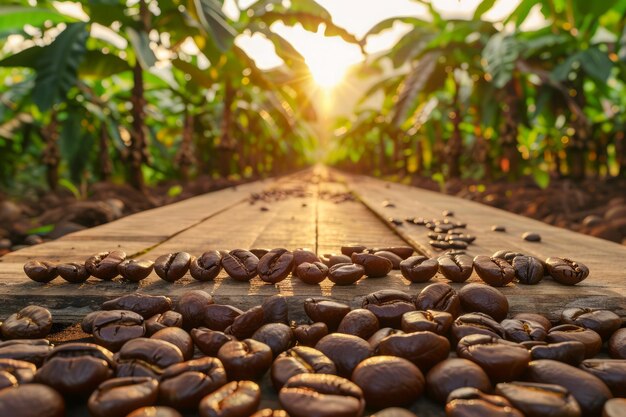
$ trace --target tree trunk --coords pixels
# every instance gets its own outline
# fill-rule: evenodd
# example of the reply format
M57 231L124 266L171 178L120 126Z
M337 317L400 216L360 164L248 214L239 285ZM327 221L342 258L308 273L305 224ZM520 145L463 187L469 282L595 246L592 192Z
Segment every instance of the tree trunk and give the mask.
M615 134L614 144L615 143L616 156L616 160L619 168L618 175L619 177L626 178L626 135L621 130ZM607 168L607 172L609 172L608 167Z
M513 79L508 83L503 91L505 95L502 99L503 104L503 122L500 128L500 138L502 153L501 169L512 177L517 177L519 173L520 158L520 154L517 148L518 127L519 119L519 97L521 93L518 90L517 80Z
M108 150L108 136L106 126L103 122L100 126L99 149L98 157L100 170L100 179L103 181L109 181L111 177L113 171L112 164Z
M423 175L424 166L423 151L423 144L421 138L416 139L416 169L415 173L420 176Z
M193 150L193 148L194 116L185 108L183 127L182 138L175 160L177 166L178 166L181 177L184 181L188 181L190 177L190 168L197 162Z
M232 151L234 147L234 141L232 135L233 116L232 111L232 106L236 92L228 78L225 81L224 101L223 103L224 107L222 117L221 126L220 149L224 150L222 157L219 161L220 173L221 177L227 177L230 173L230 164L232 156Z
M462 137L460 128L461 118L461 112L459 100L459 93L460 87L455 79L455 91L452 106L452 111L451 120L453 127L453 132L447 144L445 152L446 152L448 167L448 178L459 178L461 175L460 158L463 151Z
M51 115L50 123L42 129L41 133L45 143L45 146L43 151L42 160L46 168L46 178L49 188L55 192L58 188L58 183L59 177L58 172L60 157L57 141L59 136L57 114L56 110L52 110Z

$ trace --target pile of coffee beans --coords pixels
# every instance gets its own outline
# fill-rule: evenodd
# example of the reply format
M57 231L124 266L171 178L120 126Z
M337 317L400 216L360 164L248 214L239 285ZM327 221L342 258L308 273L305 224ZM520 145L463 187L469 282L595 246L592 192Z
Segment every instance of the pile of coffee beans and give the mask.
M467 226L466 223L454 220L454 212L447 210L442 212L443 219L428 219L421 217L408 217L404 220L409 224L426 227L429 231L427 235L429 239L429 243L433 248L443 250L458 250L463 251L467 249L469 245L475 241L476 237L464 232Z
M25 275L36 282L47 283L59 276L71 283L82 283L92 276L101 280L111 280L121 275L127 281L138 282L148 277L153 270L162 279L168 282L175 282L181 279L188 273L197 281L213 281L223 269L233 280L247 282L258 276L264 283L277 284L292 275L307 284L316 285L327 278L336 285L350 285L365 277L370 278L386 277L392 270L400 270L404 278L415 283L427 282L438 272L452 282L465 282L474 272L486 283L492 286L501 287L515 281L527 285L537 284L547 275L560 284L575 285L588 277L590 271L585 265L566 258L553 257L543 260L517 252L504 250L497 252L490 256L479 255L473 258L459 250L447 251L437 258L415 255L413 248L404 246L372 248L356 243L342 246L340 254L325 254L320 257L311 250L299 248L293 251L282 248L270 249L236 249L229 251L208 251L197 257L181 251L160 256L154 261L128 259L123 251L102 252L87 259L83 264L75 262L57 265L47 261L29 261L24 266Z
M44 338L53 322L48 310L31 305L6 319L1 328L4 342L0 342L0 415L22 417L64 417L67 408L87 407L92 417L180 417L184 415L243 417L285 416L289 417L338 416L416 417L408 408L420 407L416 400L427 396L431 408L438 403L448 416L622 416L626 407L626 328L621 318L611 311L569 308L561 312L558 324L534 312L509 316L508 300L498 289L482 284L468 284L458 292L446 283L433 283L415 295L389 289L365 295L358 309L327 298L307 298L301 306L309 320L303 324L290 321L287 299L279 295L266 298L263 304L243 311L232 305L217 304L211 295L201 290L188 291L175 302L165 296L131 294L110 300L84 318L80 326L90 337L84 342L70 342L54 346ZM259 409L265 377L270 380L282 410Z

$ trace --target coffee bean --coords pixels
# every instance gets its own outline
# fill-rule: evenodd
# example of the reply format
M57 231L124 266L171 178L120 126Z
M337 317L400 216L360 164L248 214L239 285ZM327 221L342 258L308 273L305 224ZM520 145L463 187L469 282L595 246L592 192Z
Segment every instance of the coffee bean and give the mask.
M388 327L384 327L386 328L382 328L372 335L368 340L370 346L375 355L379 355L379 348L380 344L383 340L389 336L395 335L399 335L406 334L401 330L395 329Z
M514 257L512 261L512 266L515 272L515 276L521 284L531 285L538 284L543 279L544 273L544 269L542 264L538 259L531 256L525 256L523 255Z
M104 302L101 306L101 310L125 310L132 311L141 315L145 320L157 314L166 312L172 308L172 302L169 297L161 296L155 296L137 293L123 296Z
M234 337L219 331L215 331L203 327L199 328L191 329L191 336L198 349L208 356L216 356L220 348L227 342L234 340Z
M335 374L337 373L336 367L334 363L320 351L306 346L296 346L280 354L273 363L271 367L271 380L276 390L280 390L289 379L296 375L304 373Z
M9 359L29 362L37 366L41 366L47 356L53 347L48 340L42 339L34 339L30 340L18 339L8 341L0 342L0 359Z
M396 290L382 290L369 294L362 300L362 308L369 310L376 316L381 326L399 328L401 324L402 315L409 311L414 311L415 307L410 297L404 292Z
M167 368L163 373L159 386L159 399L164 403L178 409L196 409L203 398L228 383L225 369L219 359L210 357L205 357L173 365Z
M260 378L270 367L273 359L272 352L269 346L265 344L252 339L246 339L242 341L230 341L223 345L218 352L217 356L222 362L226 371L229 380L252 380Z
M180 297L176 307L176 310L183 316L183 326L185 329L189 329L200 326L204 324L206 307L213 304L213 297L208 293L201 290L193 290L185 293Z
M456 350L458 356L472 361L479 365L493 381L497 382L512 381L522 376L528 365L531 359L529 351L521 345L495 337L481 334L476 334L463 337L458 344Z
M36 282L45 283L49 282L58 276L58 273L56 265L50 262L44 261L40 261L32 260L25 263L23 268L26 275L32 280Z
M362 265L350 263L341 263L330 266L328 278L337 285L349 285L354 283L361 279L365 273L365 269Z
M626 398L614 398L607 401L604 406L603 410L602 417L625 417L626 415L625 411L626 409Z
M547 259L546 262L547 268L550 275L555 281L565 285L575 285L586 279L589 274L589 269L585 265L566 258L561 258L553 257Z
M344 316L351 310L349 306L345 304L321 298L307 298L304 302L304 309L307 316L314 322L321 322L325 323L330 331L335 331L339 325Z
M473 269L473 260L470 256L462 254L463 255L445 255L441 256L437 259L438 263L438 271L442 274L449 280L455 282L464 282L471 276Z
M172 408L163 406L150 406L148 407L142 407L134 411L125 417L183 417L179 412Z
M531 355L533 360L549 359L565 363L576 366L582 362L585 356L585 346L583 343L576 341L567 341L565 342L553 343L531 347Z
M428 373L426 377L427 387L428 393L431 398L440 403L444 403L451 392L459 388L466 387L472 387L480 390L484 392L489 392L493 389L491 383L487 375L480 366L469 360L460 358L450 358L436 364Z
M471 313L460 316L454 321L451 327L451 333L453 341L458 341L465 337L465 336L477 334L500 338L505 338L505 330L501 325L486 314L476 312L478 313Z
M486 283L492 286L498 287L505 286L511 282L512 282L515 277L515 271L511 265L506 261L502 259L479 255L474 258L474 268L479 277Z
M160 314L156 314L145 321L146 334L150 336L160 330L169 327L182 327L183 319L181 314L172 310L170 310Z
M353 253L361 253L365 251L366 251L367 247L363 245L356 243L352 243L354 244L345 245L341 247L341 253L346 256L351 257Z
M522 239L529 242L540 242L541 240L541 235L537 233L533 232L526 232L522 234Z
M328 267L330 268L335 265L343 263L350 263L352 262L350 257L342 254L338 255L334 254L326 254L320 258L322 263L323 263Z
M609 340L608 344L609 352L610 356L615 359L626 359L626 328L621 328L614 333Z
M36 366L32 363L20 360L6 359L0 359L0 372L4 372L12 374L18 384L21 385L31 383L33 382L36 370Z
M260 248L252 248L254 249L250 249L250 252L255 255L259 259L270 251L270 249Z
M111 280L119 275L118 268L119 264L126 259L126 253L122 251L112 251L110 252L101 252L89 258L85 261L85 267L90 274L95 277L102 280Z
M243 313L241 310L230 305L211 304L204 306L204 317L203 326L213 330L224 331L227 327L231 326L235 319Z
M326 278L328 274L328 267L321 262L317 262L311 263L307 262L303 262L297 267L295 275L302 281L307 284L314 285L318 284Z
M521 382L514 382L510 383L501 383L496 386L496 393L508 399L514 407L523 412L526 417L560 416L565 417L581 417L581 412L580 407L568 390L563 387L558 385Z
M226 334L230 334L241 340L248 338L265 323L264 311L262 306L255 306L235 318L231 326L224 330Z
M347 417L362 417L365 404L362 390L355 384L346 379L334 375L305 373L294 376L284 385L279 394L279 400L281 405L291 417L334 417L338 416Z
M587 359L580 364L580 368L589 373L597 377L607 385L615 397L622 397L626 398L626 360L598 359Z
M132 282L140 282L146 278L150 275L154 268L154 261L144 260L127 259L118 264L118 272L123 278Z
M188 360L192 358L194 353L194 344L190 335L183 329L176 327L170 327L158 331L149 337L150 339L161 340L168 342L178 347L183 355L183 360Z
M103 382L93 393L90 397L87 404L90 414L94 417L125 417L131 412L141 407L151 406L156 403L158 395L158 382L154 379L146 377L129 377L127 378L116 378Z
M293 331L298 345L311 347L315 346L320 339L328 334L328 328L326 324L322 322L318 322L311 325L299 325L295 327Z
M434 283L425 287L417 296L413 301L416 308L418 310L424 311L429 310L444 311L450 313L454 318L458 317L461 311L461 302L458 294L451 286L445 283Z
M199 258L194 257L191 259L190 268L190 273L193 278L199 281L205 282L214 280L219 274L222 268L221 262L222 260L222 256L218 251L215 250L211 251L204 252Z
M426 282L432 278L436 273L438 269L438 264L437 259L433 258L430 259L423 256L412 256L400 262L400 269L404 278L412 282Z
M264 282L273 283L277 283L285 279L293 270L294 258L292 253L286 249L282 248L277 249L273 249L261 258L258 263L257 269L259 276Z
M607 340L615 331L621 327L622 323L622 319L614 312L607 310L594 310L586 308L567 308L561 314L561 323L578 325L578 326L592 330L599 334L603 340Z
M407 333L425 331L429 331L441 335L447 335L453 320L452 314L431 310L427 311L412 311L403 314L401 325L403 331Z
M501 396L485 394L479 390L471 387L457 389L450 394L448 398L445 410L448 417L471 417L475 416L504 417L524 417L523 413L513 407L507 399Z
M415 414L404 408L394 407L390 407L392 408L387 408L376 413L371 415L371 417L417 417Z
M414 253L414 249L412 247L404 246L399 246L395 247L383 247L370 249L372 253L374 253L382 251L394 253L398 256L403 260L408 258Z
M522 253L510 250L499 250L492 255L493 258L497 258L505 260L510 263L512 264L514 258L518 256L527 256Z
M216 390L202 399L199 406L200 417L247 417L254 413L258 408L261 398L261 394L259 386L255 383L251 381L233 381Z
M504 294L495 288L483 284L471 283L461 288L459 295L461 305L464 311L469 312L480 312L488 315L497 321L501 321L506 318L509 310L508 300Z
M526 320L514 319L509 319L501 321L501 324L505 331L506 335L506 339L517 343L521 343L527 341L543 341L546 339L547 333L543 326L535 322Z
M379 323L377 318L371 311L364 309L354 309L347 314L341 321L337 330L338 333L342 333L354 335L362 338L367 339L379 329Z
M118 351L127 341L144 336L145 332L144 319L138 314L130 311L120 310L112 310L110 311L103 311L96 315L93 321L93 336L96 343L114 352Z
M499 232L506 232L506 227L501 225L493 225L491 228L492 231Z
M12 388L0 390L0 415L4 416L27 417L64 417L66 411L64 399L57 391L45 385L39 384L26 384Z
M585 358L592 358L598 354L602 345L602 339L596 332L574 325L566 324L550 328L552 329L547 333L546 341L550 343L555 343L569 341L579 341L585 345Z
M72 263L60 264L56 267L58 273L62 278L68 282L73 283L83 283L89 278L90 274L87 270L84 264L79 263L75 262L70 262Z
M244 282L249 281L257 275L257 269L259 261L259 258L249 251L241 249L236 249L229 252L222 257L222 265L224 269L230 277L238 281L242 281Z
M295 338L290 327L283 323L269 323L262 326L257 330L254 333L250 338L260 342L261 342L269 346L274 357L278 356L281 353L292 347L295 342Z
M378 348L378 353L382 355L390 355L404 358L415 364L421 371L426 372L435 365L448 357L450 350L450 343L446 338L431 332L423 331L389 336L381 341Z
M347 377L351 376L354 369L361 361L371 356L373 352L368 342L356 336L346 334L334 333L324 337L316 344L315 349L320 351L335 363L339 375Z
M354 264L362 265L365 271L365 274L370 278L384 277L390 272L393 266L392 262L388 259L377 255L366 253L352 253L351 259Z
M168 282L174 282L179 280L188 272L191 261L191 255L186 252L176 252L163 255L157 258L154 265L154 270L159 277Z
M400 263L402 262L402 258L396 254L392 252L386 251L378 251L373 254L387 259L392 263L392 269L397 270L401 269L400 268Z
M263 310L265 323L278 323L289 324L288 308L287 299L286 297L280 294L277 294L272 296L265 298L261 306Z
M390 356L376 356L364 360L356 367L352 375L352 381L362 389L367 406L373 408L380 408L394 406L403 406L411 403L420 396L424 390L425 381L421 371L414 365L406 359Z
M512 318L514 319L532 321L542 326L546 332L549 331L552 325L549 319L542 315L534 313L518 313Z
M117 362L116 377L123 377L148 376L158 378L165 368L174 364L183 362L184 358L180 349L175 345L167 341L147 338L136 338L125 343L117 354Z
M42 307L30 305L24 308L17 313L12 314L2 323L0 328L2 335L5 339L37 339L46 337L50 331L52 324L52 315L48 310Z
M601 415L603 406L606 401L612 397L610 390L600 379L580 369L563 363L550 360L539 360L530 362L526 375L527 381L559 385L565 388L571 393L578 403L581 409L583 416L597 416Z

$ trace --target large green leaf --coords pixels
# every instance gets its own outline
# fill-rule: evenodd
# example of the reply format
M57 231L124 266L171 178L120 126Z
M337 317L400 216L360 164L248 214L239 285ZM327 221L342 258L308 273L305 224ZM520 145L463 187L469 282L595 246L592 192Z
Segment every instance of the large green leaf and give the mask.
M573 0L573 7L575 12L577 16L583 17L589 17L595 20L608 11L614 6L618 3L618 0L603 0L599 1L587 0Z
M481 19L481 17L491 9L492 9L496 1L497 0L483 0L477 7L473 16L473 20L477 20Z
M147 69L155 65L156 61L156 57L150 46L150 41L147 33L142 30L137 30L132 27L127 27L126 30L128 37L138 60L143 69Z
M378 34L386 30L393 28L396 22L408 24L414 27L419 26L426 26L431 24L419 18L415 17L392 17L384 20L373 26L362 38L362 40L366 40L370 36Z
M37 73L34 91L33 100L42 112L47 110L54 104L64 99L69 89L76 84L78 68L86 51L86 41L88 36L87 25L82 23L70 23L65 30L49 45L44 47L36 66Z
M89 78L100 80L122 72L131 70L131 68L127 61L124 60L113 54L105 54L98 50L88 50L85 55L85 58L79 68L79 75L80 79Z
M201 86L206 88L210 88L214 85L215 81L210 75L209 71L201 70L196 66L190 63L183 61L179 59L172 60L172 65L176 68L185 73L189 75L194 82Z
M0 61L0 67L23 67L36 69L38 62L44 51L44 47L35 46L35 47L28 48L10 56Z
M530 13L531 9L537 4L540 3L540 0L522 0L519 4L509 16L505 19L504 24L508 24L510 22L514 22L516 26L520 26L526 19Z
M516 61L519 57L520 45L513 36L500 32L491 37L484 49L482 55L482 60L485 71L491 75L494 84L496 88L502 88L511 80Z
M605 52L603 52L596 48L591 48L583 51L580 57L582 67L587 74L599 81L605 83L608 79L611 73L611 69L613 68L613 63L609 58Z
M25 25L29 25L37 27L41 26L46 22L50 22L54 24L62 22L73 22L77 20L64 15L53 9L38 7L4 6L0 8L0 39L13 33L18 33L22 31Z
M305 29L312 32L317 32L320 25L325 24L324 36L338 36L348 43L360 44L355 36L346 30L334 24L332 20L311 13L303 12L266 12L258 19L268 26L279 20L288 26L293 26L299 23Z
M203 28L211 37L221 51L225 51L229 49L232 44L237 33L235 29L231 26L222 10L222 4L216 0L192 0L189 5L197 17Z

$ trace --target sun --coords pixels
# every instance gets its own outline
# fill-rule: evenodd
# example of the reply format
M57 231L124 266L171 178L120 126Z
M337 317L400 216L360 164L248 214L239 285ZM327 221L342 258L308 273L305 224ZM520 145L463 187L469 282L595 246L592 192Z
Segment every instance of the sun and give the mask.
M307 64L312 77L316 84L322 88L328 90L334 89L337 86L343 81L348 68L350 64L340 61L335 61L331 58L329 59L311 60L307 60Z

